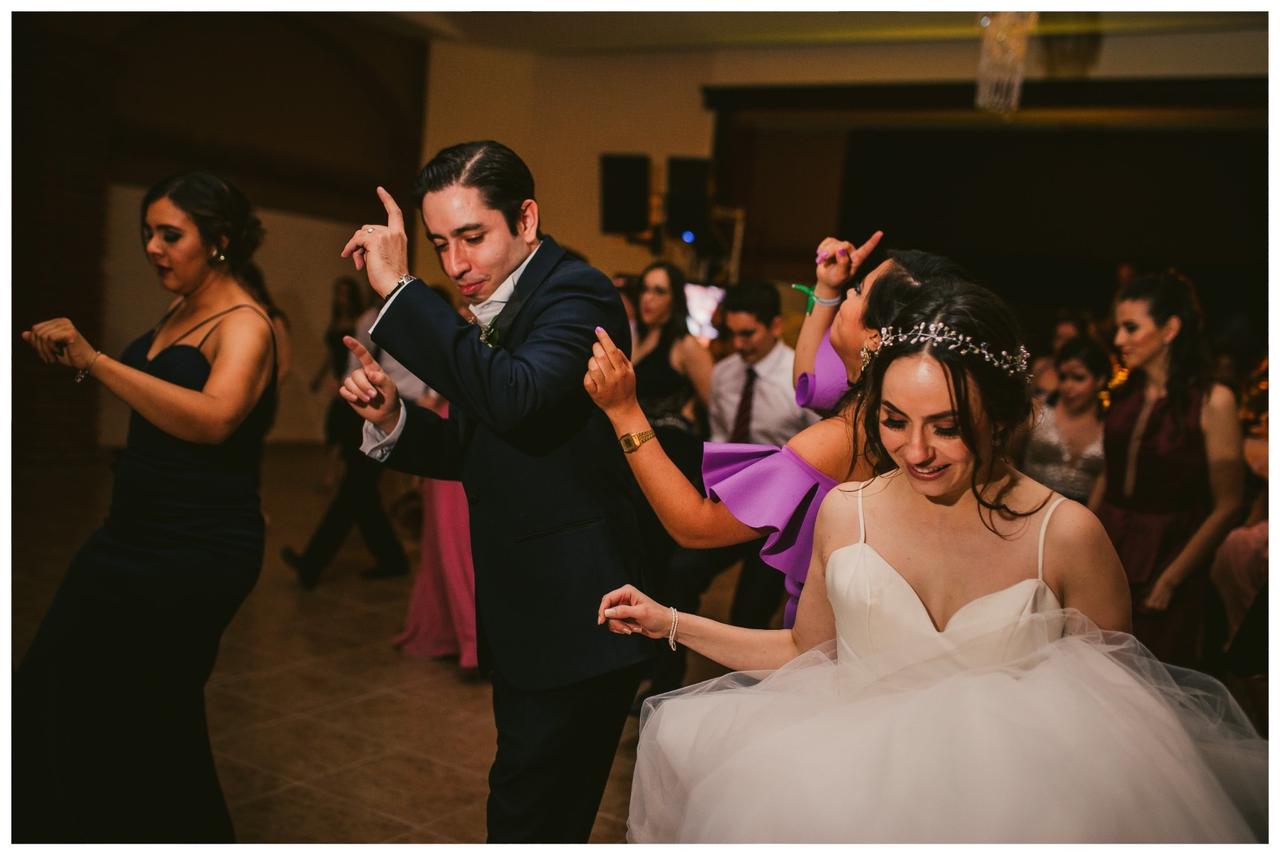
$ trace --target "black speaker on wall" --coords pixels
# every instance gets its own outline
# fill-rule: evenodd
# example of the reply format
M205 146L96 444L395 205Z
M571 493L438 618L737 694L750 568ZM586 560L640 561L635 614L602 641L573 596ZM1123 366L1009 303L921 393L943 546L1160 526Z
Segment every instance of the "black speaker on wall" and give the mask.
M669 157L667 163L667 190L665 208L667 234L679 238L688 231L694 236L694 241L700 238L709 226L710 210L710 184L711 162L708 158Z
M649 229L650 161L646 155L603 154L600 158L601 202L601 229L603 233L633 234L645 231Z

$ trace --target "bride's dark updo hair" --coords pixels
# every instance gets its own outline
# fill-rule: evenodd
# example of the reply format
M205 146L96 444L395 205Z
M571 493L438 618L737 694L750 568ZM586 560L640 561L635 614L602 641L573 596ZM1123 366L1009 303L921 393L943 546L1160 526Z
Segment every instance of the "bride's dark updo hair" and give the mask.
M894 463L880 440L879 424L884 375L896 359L925 352L943 366L961 439L975 458L971 487L981 506L1004 515L1015 517L1031 514L1012 511L998 496L991 500L978 489L979 474L989 475L996 460L1007 456L1011 439L1017 430L1028 424L1032 413L1032 401L1026 370L1010 368L989 362L980 354L926 340L916 341L898 339L876 351L864 375L864 390L857 415L862 421L865 435L864 455L876 471L893 470ZM938 323L998 356L1002 353L1017 354L1023 343L1017 320L1005 302L986 288L955 278L922 289L917 297L898 312L891 325L900 334L917 326ZM979 442L977 426L984 419L991 426L991 442Z
M150 205L161 198L168 198L192 220L205 244L219 249L225 261L215 259L210 263L217 265L224 263L232 273L238 275L243 272L265 235L261 222L253 213L248 199L231 182L206 172L197 171L168 177L154 184L144 195L141 205L141 218L145 227L146 212Z

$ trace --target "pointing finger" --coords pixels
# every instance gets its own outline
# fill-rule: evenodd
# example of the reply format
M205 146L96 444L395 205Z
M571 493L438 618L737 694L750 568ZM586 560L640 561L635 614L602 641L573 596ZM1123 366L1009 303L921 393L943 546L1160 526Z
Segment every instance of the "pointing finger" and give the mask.
M376 370L378 366L376 361L366 348L356 339L350 336L343 336L343 342L347 347L357 358L363 368Z
M613 341L611 337L606 330L598 325L595 330L597 339L607 355L609 355L612 362L614 353L622 354L621 352Z
M853 254L852 259L855 263L860 263L868 257L878 244L883 236L883 231L877 230L863 243L861 247L857 248Z
M607 333L602 329L598 329L597 334L599 341L598 345L602 347L608 364L616 371L625 371L630 363L628 358L614 343Z
M387 213L387 227L393 231L403 231L404 227L402 211L391 195L383 188L380 185L377 189L378 198L382 201Z

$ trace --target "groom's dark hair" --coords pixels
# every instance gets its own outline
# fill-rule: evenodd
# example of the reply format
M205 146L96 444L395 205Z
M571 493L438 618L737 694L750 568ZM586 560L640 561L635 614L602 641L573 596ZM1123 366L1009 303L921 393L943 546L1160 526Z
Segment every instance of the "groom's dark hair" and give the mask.
M528 167L514 151L501 143L490 140L461 143L442 149L421 170L414 187L415 199L420 210L425 194L442 190L455 185L477 189L486 206L502 213L512 234L517 234L517 225L523 201L534 198L534 179Z

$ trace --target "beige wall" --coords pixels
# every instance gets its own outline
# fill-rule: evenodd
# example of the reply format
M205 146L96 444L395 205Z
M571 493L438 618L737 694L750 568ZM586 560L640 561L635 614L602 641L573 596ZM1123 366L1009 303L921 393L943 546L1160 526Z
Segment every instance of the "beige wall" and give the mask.
M324 409L328 402L310 393L306 386L324 358L322 335L327 325L332 280L351 271L350 264L337 255L353 231L351 224L261 208L257 212L268 234L256 257L274 299L291 319L295 366L280 386L280 409L269 441L321 442ZM160 319L171 299L158 283L140 248L137 216L145 188L116 185L109 189L106 244L107 250L103 262L103 340L94 344L113 356ZM129 415L127 407L100 385L96 385L100 398L99 441L102 446L123 446Z
M647 250L599 231L599 155L603 153L645 153L658 165L654 189L666 184L661 171L667 156L710 156L714 115L702 107L702 86L846 83L889 81L951 81L973 79L979 54L977 41L826 47L638 52L603 55L549 56L481 48L438 39L431 46L423 161L445 145L469 139L494 137L512 146L528 162L536 177L545 230L575 248L607 272L639 269L650 259ZM1261 30L1196 34L1111 36L1105 37L1091 77L1149 77L1265 75L1267 71L1267 34ZM443 278L418 227L416 234L421 274L436 281ZM1046 76L1034 47L1027 72L1031 79Z
M607 57L557 59L516 52L484 49L437 41L431 48L428 81L428 115L424 137L424 161L441 148L467 139L494 138L509 145L523 157L535 175L544 230L581 252L605 271L641 269L650 259L646 249L628 244L623 238L599 233L599 155L606 152L647 154L662 165L668 155L705 157L710 155L713 116L701 108L701 82L712 75L713 56L707 52L657 56L641 53ZM424 276L438 281L444 278L419 228L415 234Z

